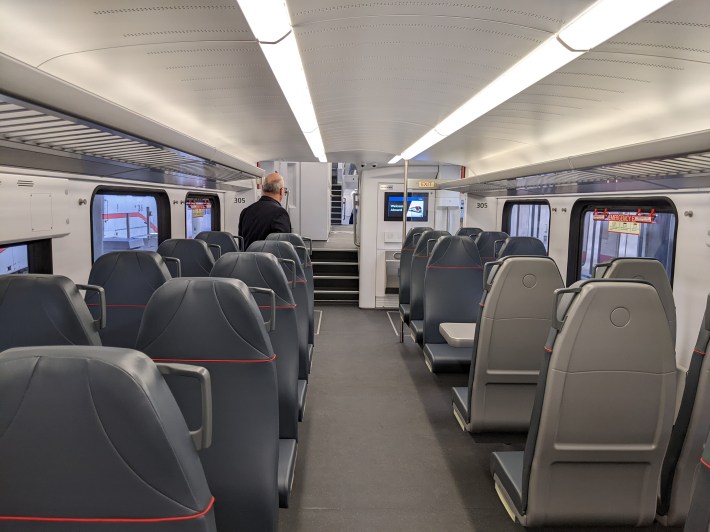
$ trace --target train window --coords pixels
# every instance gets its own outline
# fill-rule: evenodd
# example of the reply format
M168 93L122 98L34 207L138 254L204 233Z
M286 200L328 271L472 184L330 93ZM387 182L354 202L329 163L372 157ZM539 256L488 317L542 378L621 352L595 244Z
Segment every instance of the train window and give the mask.
M528 236L537 238L543 242L546 249L549 249L550 210L549 203L545 201L531 202L517 202L507 201L504 206L503 213L503 230L511 236Z
M13 274L29 273L29 259L28 244L20 244L6 247L0 247L0 275Z
M157 250L159 243L170 235L169 220L169 203L166 193L129 189L112 189L100 187L96 190L92 199L92 238L93 260L108 252L122 250Z
M208 195L188 194L185 202L186 210L186 238L193 238L202 231L208 231L219 230L219 200L217 196Z
M51 247L51 241L50 239L6 245L0 245L0 275L31 273L41 273L52 274Z
M574 268L573 272L568 269L568 275L573 273L575 279L587 279L594 276L594 265L619 257L648 257L658 259L664 266L670 279L672 280L677 222L677 215L671 202L665 199L660 200L576 202L571 219L580 226L570 232L579 236L575 246L570 240L570 254L574 253L576 257L571 255L570 266Z

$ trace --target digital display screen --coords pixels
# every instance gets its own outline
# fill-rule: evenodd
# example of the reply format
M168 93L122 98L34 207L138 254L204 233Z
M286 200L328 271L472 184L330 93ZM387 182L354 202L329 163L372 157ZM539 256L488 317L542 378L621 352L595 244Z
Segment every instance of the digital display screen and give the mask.
M428 221L428 205L429 195L426 193L409 193L407 197L407 221L419 221L424 222ZM404 194L395 192L385 192L385 204L384 221L401 221L403 217Z

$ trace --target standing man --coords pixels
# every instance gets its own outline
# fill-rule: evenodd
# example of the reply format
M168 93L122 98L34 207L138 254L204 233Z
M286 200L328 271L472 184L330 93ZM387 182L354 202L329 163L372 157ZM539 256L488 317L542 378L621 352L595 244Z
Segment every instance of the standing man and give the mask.
M248 249L249 245L256 241L265 239L270 233L291 233L290 217L287 211L281 206L286 190L283 178L277 171L266 176L262 188L262 195L260 199L242 211L239 220L239 235L244 238L244 250Z

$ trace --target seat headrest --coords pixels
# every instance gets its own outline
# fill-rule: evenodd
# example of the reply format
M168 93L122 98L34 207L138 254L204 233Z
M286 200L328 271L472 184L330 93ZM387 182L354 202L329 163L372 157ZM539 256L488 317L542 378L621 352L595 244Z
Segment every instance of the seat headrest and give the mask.
M222 231L202 231L195 236L195 239L204 241L208 244L212 244L220 246L221 255L231 252L238 252L239 250L237 243L234 237L231 233Z
M407 233L404 243L402 247L403 250L407 249L411 249L412 251L415 246L415 242L419 240L419 235L427 231L431 231L434 230L430 227L412 227Z
M428 258L428 252L433 250L434 243L429 244L429 242L433 240L435 241L444 236L451 236L448 231L433 230L429 230L421 233L419 238L416 244L415 249L413 254L415 258Z
M43 345L87 345L100 346L101 342L97 327L76 285L67 277L56 275L28 274L0 276L0 350L16 347Z
M289 242L278 240L263 240L253 242L249 247L247 251L253 252L270 253L278 258L292 260L295 262L297 281L305 281L305 275L301 261L293 245ZM291 280L292 271L290 263L282 265L286 270L287 275Z
M138 303L133 296L136 292L144 292L147 297L139 303L145 303L155 289L171 278L170 273L161 255L152 251L117 251L104 254L95 261L92 267L89 278L89 284L101 286L107 290L107 303L121 303L123 295L132 299L127 303ZM128 281L140 279L140 283L136 283L135 289L129 295L125 290ZM122 290L110 291L108 287L114 284Z
M310 265L310 258L308 250L302 237L296 233L271 233L266 238L267 241L273 240L289 242L293 245L303 266L307 266Z
M295 305L289 283L280 264L274 255L270 253L252 252L242 252L240 253L229 253L221 257L215 264L210 276L215 277L232 278L241 280L250 287L258 287L271 289L276 293L276 305L286 305L290 306Z
M159 353L169 361L193 360L205 362L263 361L273 360L273 352L260 311L246 284L240 280L214 277L197 277L193 278L176 278L167 282L154 293L145 310L138 335L136 348L148 354Z
M547 251L542 241L533 237L508 237L503 244L498 254L498 258L502 258L508 256L547 256Z
M171 257L180 259L182 276L188 277L193 276L208 276L214 264L214 257L205 241L196 239L167 239L160 244L157 251L162 257Z
M478 248L483 262L488 262L495 259L495 242L507 239L508 235L507 233L494 231L483 231L475 238L475 242Z
M442 236L438 241L431 254L427 268L465 268L482 269L482 262L477 247L471 238L464 236Z
M143 354L129 349L79 346L13 348L0 354L0 469L4 478L0 485L0 516L22 516L38 518L69 518L127 520L184 518L197 517L211 505L211 495L185 422L171 393L153 362Z
M480 228L474 227L461 227L456 233L457 236L461 236L474 237L484 231Z

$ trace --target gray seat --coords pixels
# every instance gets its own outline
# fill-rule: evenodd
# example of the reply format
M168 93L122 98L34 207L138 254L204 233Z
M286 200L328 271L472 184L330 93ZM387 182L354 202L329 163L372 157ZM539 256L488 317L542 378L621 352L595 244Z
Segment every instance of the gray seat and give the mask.
M457 236L468 236L466 237L474 238L483 231L481 228L473 227L461 227L456 233Z
M547 251L543 242L537 238L531 237L524 237L516 236L506 238L496 255L497 258L501 258L509 256L547 256Z
M14 347L49 345L87 345L100 346L99 325L94 320L76 285L67 277L56 275L30 274L0 276L0 351Z
M482 265L476 244L467 236L445 236L439 238L431 253L426 269L424 283L423 306L423 348L426 364L433 373L464 373L469 371L472 351L470 347L455 347L448 344L438 329L441 323L452 322L477 323L479 304L483 290Z
M273 240L290 242L294 246L299 258L306 278L309 298L308 300L309 320L309 330L308 343L313 347L315 334L314 321L314 285L313 268L309 252L302 237L296 233L272 233L267 236L266 240Z
M208 277L214 264L214 258L209 246L205 241L196 239L167 239L160 244L157 250L158 253L165 258L171 258L180 260L180 277ZM177 272L172 272L174 277L178 277Z
M241 242L244 238L234 236L232 233L223 231L202 231L195 236L196 239L205 241L208 245L218 246L217 248L213 247L211 248L214 260L218 260L221 255L228 253L241 251Z
M410 272L410 314L409 325L412 337L418 345L422 345L423 341L423 326L424 310L423 306L424 288L424 279L429 255L437 239L443 236L451 236L447 231L429 230L422 233L417 241L412 257Z
M292 483L297 451L299 408L298 386L299 360L298 343L293 340L298 338L296 307L288 281L277 259L270 253L243 252L224 254L216 263L210 276L239 279L249 286L273 290L275 294L275 329L268 332L276 358L275 362L278 382L279 404L279 444L283 451L279 455L279 469L285 476L279 476L280 507L288 507L288 499ZM262 312L265 321L271 320L272 302L270 294L254 293L254 298Z
M107 318L107 326L99 332L103 345L117 347L134 347L145 306L155 290L172 277L162 258L158 253L150 251L119 251L105 254L99 257L92 266L89 278L89 284L101 287L105 290ZM95 318L98 318L99 300L97 293L87 292L85 300Z
M651 258L615 258L608 262L596 265L594 272L594 278L613 278L642 279L652 284L657 290L665 311L674 343L676 338L676 309L671 285L666 270L658 260Z
M213 398L213 445L199 453L211 490L216 499L215 512L218 530L277 530L279 504L277 478L279 450L279 421L277 375L273 362L275 357L260 311L247 286L241 280L220 278L179 278L168 281L156 291L146 307L138 337L137 347L157 362L181 362L205 367L211 374ZM194 397L196 390L194 383L178 376L166 376L167 381L190 428L194 428L199 414Z
M290 285L296 305L296 314L298 329L297 343L299 351L299 401L300 407L299 420L303 420L306 400L308 376L311 368L310 350L307 342L309 321L307 300L308 296L305 276L294 247L290 242L276 240L255 241L249 246L248 251L270 253L278 259Z
M558 268L552 259L545 257L506 257L498 261L488 263L485 268L485 289L480 305L480 316L476 331L468 386L453 389L453 404L454 414L464 430L472 432L499 431L528 431L541 361L540 351L550 329L553 303L553 291L564 287Z
M429 227L413 227L408 232L401 249L398 273L399 283L398 297L401 326L400 340L402 340L404 324L408 324L410 317L410 284L412 256L417 242L423 232L433 230Z
M709 433L704 446L704 451L699 463L696 467L694 486L687 519L684 530L686 532L693 532L706 531L710 530L710 504L707 503L710 499L710 435Z
M496 241L505 241L509 236L507 233L494 231L483 231L475 238L475 242L478 248L481 259L484 265L488 262L492 261L496 259Z
M685 380L681 405L674 424L662 469L657 514L657 520L666 526L681 526L687 517L690 504L694 473L697 465L697 457L701 454L704 439L710 428L710 362L706 355L710 346L710 296L708 296L705 312ZM707 502L710 507L710 498Z
M662 304L655 289L644 281L622 280L586 280L555 292L553 323L545 348L525 451L492 453L491 465L497 492L513 517L525 526L606 525L646 526L653 522L662 460L666 449L674 417L676 376L674 348Z
M10 349L0 354L0 471L0 513L3 532L120 530L196 532L215 532L213 499L187 427L174 398L154 364L143 354L129 349L86 346L53 346Z

